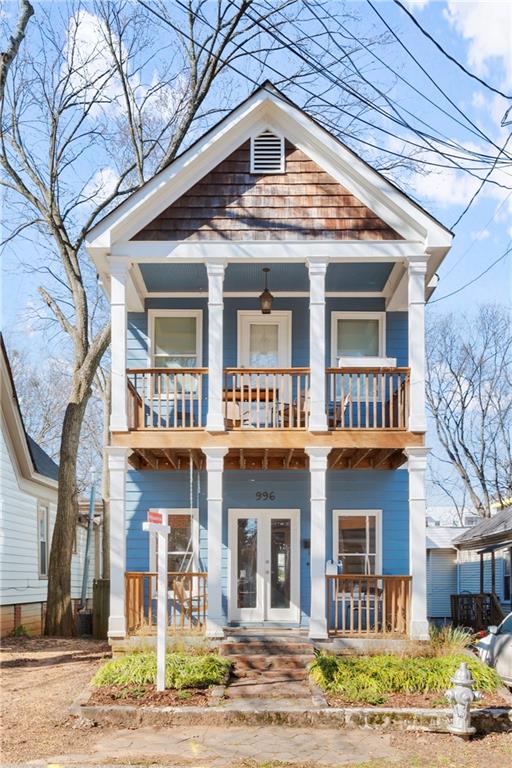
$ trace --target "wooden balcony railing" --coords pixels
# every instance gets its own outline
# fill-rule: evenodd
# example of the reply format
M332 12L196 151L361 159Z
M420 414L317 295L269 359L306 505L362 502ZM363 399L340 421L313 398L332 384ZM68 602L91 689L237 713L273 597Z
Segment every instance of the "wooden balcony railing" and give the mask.
M207 598L207 574L203 572L187 573L168 572L168 626L172 631L199 632L204 630L206 622ZM157 602L157 572L125 572L125 597L127 632L156 632Z
M327 380L327 398L330 403L329 418L330 428L335 430L352 429L372 429L407 430L410 372L409 368L330 368L326 370Z
M223 399L225 426L227 430L268 429L304 430L308 428L310 408L310 368L227 368L225 372ZM410 373L408 368L330 368L326 369L326 405L330 430L406 430L408 426L409 392ZM147 369L128 369L128 410L129 430L205 429L207 412L207 368Z
M126 371L129 378L128 391L128 410L129 428L137 430L150 429L203 429L206 422L207 396L206 377L208 372L208 368L186 368L174 369L168 368L154 369L130 369Z
M231 368L225 370L224 407L226 429L307 429L309 417L309 391L310 373L309 368L271 368L267 369L247 368Z
M328 602L328 631L333 636L366 635L392 635L407 636L409 629L411 586L411 576L379 575L326 575Z

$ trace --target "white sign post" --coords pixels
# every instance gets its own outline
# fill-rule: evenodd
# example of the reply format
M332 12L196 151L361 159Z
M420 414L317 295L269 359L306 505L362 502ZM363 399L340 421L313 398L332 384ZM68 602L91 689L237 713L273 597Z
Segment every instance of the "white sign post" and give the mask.
M148 515L148 521L143 523L143 530L157 535L158 544L157 583L157 672L156 691L165 691L166 646L168 617L168 578L167 571L168 565L167 560L168 538L170 527L164 520L164 514L157 510L149 510Z

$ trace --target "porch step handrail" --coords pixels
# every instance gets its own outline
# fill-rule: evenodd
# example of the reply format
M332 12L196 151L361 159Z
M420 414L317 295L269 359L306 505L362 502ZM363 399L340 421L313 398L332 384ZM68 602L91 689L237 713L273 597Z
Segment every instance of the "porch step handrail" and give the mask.
M207 572L168 572L168 626L172 631L203 632L206 624L207 598ZM156 625L157 571L127 571L125 575L125 607L127 631L130 635L135 632L154 632Z
M326 576L328 621L329 634L335 636L382 635L407 636L409 631L412 576L406 575L357 575L335 574Z

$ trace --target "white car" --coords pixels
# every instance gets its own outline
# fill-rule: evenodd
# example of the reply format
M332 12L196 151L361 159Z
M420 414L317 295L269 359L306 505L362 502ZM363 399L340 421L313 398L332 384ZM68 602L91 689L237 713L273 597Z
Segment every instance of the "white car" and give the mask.
M494 667L507 686L512 686L512 612L501 623L499 626L492 626L488 627L488 634L483 637L476 645L481 660L490 666Z

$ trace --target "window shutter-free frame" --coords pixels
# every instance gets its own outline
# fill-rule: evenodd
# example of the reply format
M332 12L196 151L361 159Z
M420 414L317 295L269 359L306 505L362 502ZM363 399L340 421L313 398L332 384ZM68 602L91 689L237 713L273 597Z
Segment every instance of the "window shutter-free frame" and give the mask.
M285 173L284 142L284 137L278 135L267 129L256 136L251 137L250 166L250 172L253 174Z

